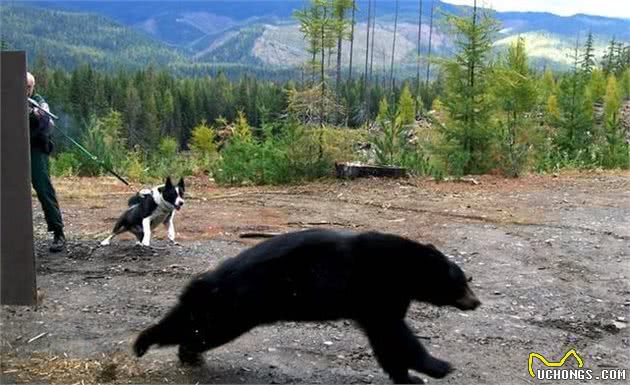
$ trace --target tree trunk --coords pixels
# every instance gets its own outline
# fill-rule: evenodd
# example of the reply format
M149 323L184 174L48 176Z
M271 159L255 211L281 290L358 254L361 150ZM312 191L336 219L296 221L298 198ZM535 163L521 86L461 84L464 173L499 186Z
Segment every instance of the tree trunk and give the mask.
M371 47L370 60L369 79L371 79L372 75L374 52L375 30L376 8L376 0L374 0L374 8L372 14L372 21L371 42Z
M370 58L370 63L368 79L369 88L371 91L371 85L375 83L372 81L373 69L374 50L375 32L376 7L376 0L374 0L372 15L371 37ZM367 106L367 110L368 122L371 114L371 92L368 97L369 102Z
M470 65L470 89L472 90L470 98L469 105L471 106L475 105L475 94L474 90L475 78L475 70L477 57L476 50L476 34L477 12L477 0L474 0L473 12L472 37L471 46L472 44L472 59ZM465 138L471 138L472 140L471 132L475 132L476 115L473 110L470 115L471 119L470 125L466 125L465 129L469 131ZM471 140L467 140L467 145L466 149L468 153L472 153L473 147Z
M320 111L320 124L323 128L324 125L325 107L324 108L325 88L325 31L325 23L327 11L328 10L324 9L324 14L323 21L321 27L321 61L320 74L321 88ZM323 145L320 141L320 157L322 154L322 147Z
M369 107L368 84L368 63L370 48L370 29L372 6L372 0L369 0L368 7L367 31L366 46L365 62L364 79L364 84L363 88L365 101L366 119L366 123L370 122L369 121Z
M393 75L394 65L395 54L396 42L397 28L397 24L399 5L399 1L397 0L396 1L395 17L394 24L394 28L392 48L392 52L390 68L390 92L393 96L394 83L394 79Z
M369 0L368 7L367 31L366 46L365 62L364 79L364 93L367 88L368 68L369 53L370 49L369 50L370 40L370 28L371 18L372 4L372 0Z
M425 86L428 90L428 85L430 73L430 65L431 55L432 39L433 23L434 11L434 7L433 0L431 4L430 23L429 39L428 43L427 62L426 75Z
M422 15L422 0L419 0L419 10L418 29L417 52L417 57L416 80L416 99L415 106L416 110L415 112L415 116L418 117L420 108L419 104L420 96L420 63L421 47Z
M353 1L352 15L351 34L350 47L349 68L348 80L352 80L352 76L353 56L354 34L355 19L356 1Z

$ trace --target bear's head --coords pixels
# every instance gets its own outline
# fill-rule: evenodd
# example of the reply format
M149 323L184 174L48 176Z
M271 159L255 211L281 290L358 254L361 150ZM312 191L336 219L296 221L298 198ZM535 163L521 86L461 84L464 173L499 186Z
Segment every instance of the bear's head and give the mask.
M417 288L416 295L416 299L439 306L453 306L461 310L474 310L482 304L468 285L472 278L467 278L461 268L449 259L432 245L421 245L423 255L419 258L414 259L420 264L416 267L423 272L421 281Z

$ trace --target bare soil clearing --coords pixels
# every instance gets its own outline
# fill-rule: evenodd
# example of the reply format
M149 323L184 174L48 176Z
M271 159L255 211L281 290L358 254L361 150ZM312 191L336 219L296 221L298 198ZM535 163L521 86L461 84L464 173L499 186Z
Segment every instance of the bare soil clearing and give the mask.
M408 322L433 355L449 360L458 370L443 380L428 379L430 383L469 384L503 384L538 383L527 373L527 358L532 351L558 361L569 348L577 348L587 367L597 371L605 367L630 368L630 173L564 173L558 176L530 176L516 180L485 176L471 181L437 183L426 179L327 181L296 186L220 188L202 179L187 180L187 203L174 219L181 247L167 244L165 228L157 231L154 250L137 248L129 235L115 239L110 247L100 248L97 243L108 234L132 191L111 178L55 180L69 239L67 252L49 255L43 215L38 204L34 204L37 241L38 285L45 298L38 308L2 306L2 359L0 377L1 382L82 383L390 383L373 357L366 339L351 322L285 323L258 328L229 344L207 353L204 368L180 367L174 349L154 349L141 359L132 358L129 346L137 333L164 314L193 274L209 269L259 240L238 238L244 232L285 232L314 226L391 232L436 245L474 277L474 289L484 304L475 312L463 313L455 309L416 304L408 312Z

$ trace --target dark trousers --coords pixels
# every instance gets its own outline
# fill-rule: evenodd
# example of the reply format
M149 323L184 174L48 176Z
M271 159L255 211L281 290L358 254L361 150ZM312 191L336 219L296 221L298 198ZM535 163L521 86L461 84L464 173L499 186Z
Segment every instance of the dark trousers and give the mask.
M43 209L48 228L48 231L59 232L63 230L63 223L61 213L54 188L51 182L49 174L49 160L48 155L36 148L31 148L31 169L32 185L36 192Z

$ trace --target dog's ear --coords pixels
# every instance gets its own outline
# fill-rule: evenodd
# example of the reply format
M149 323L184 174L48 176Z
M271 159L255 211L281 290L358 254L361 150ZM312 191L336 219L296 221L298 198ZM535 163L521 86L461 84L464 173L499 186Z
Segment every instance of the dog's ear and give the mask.
M170 177L169 175L166 179L165 183L165 187L172 187L173 185Z
M178 187L180 187L180 189L184 190L185 188L184 180L183 177L181 177L178 183Z

